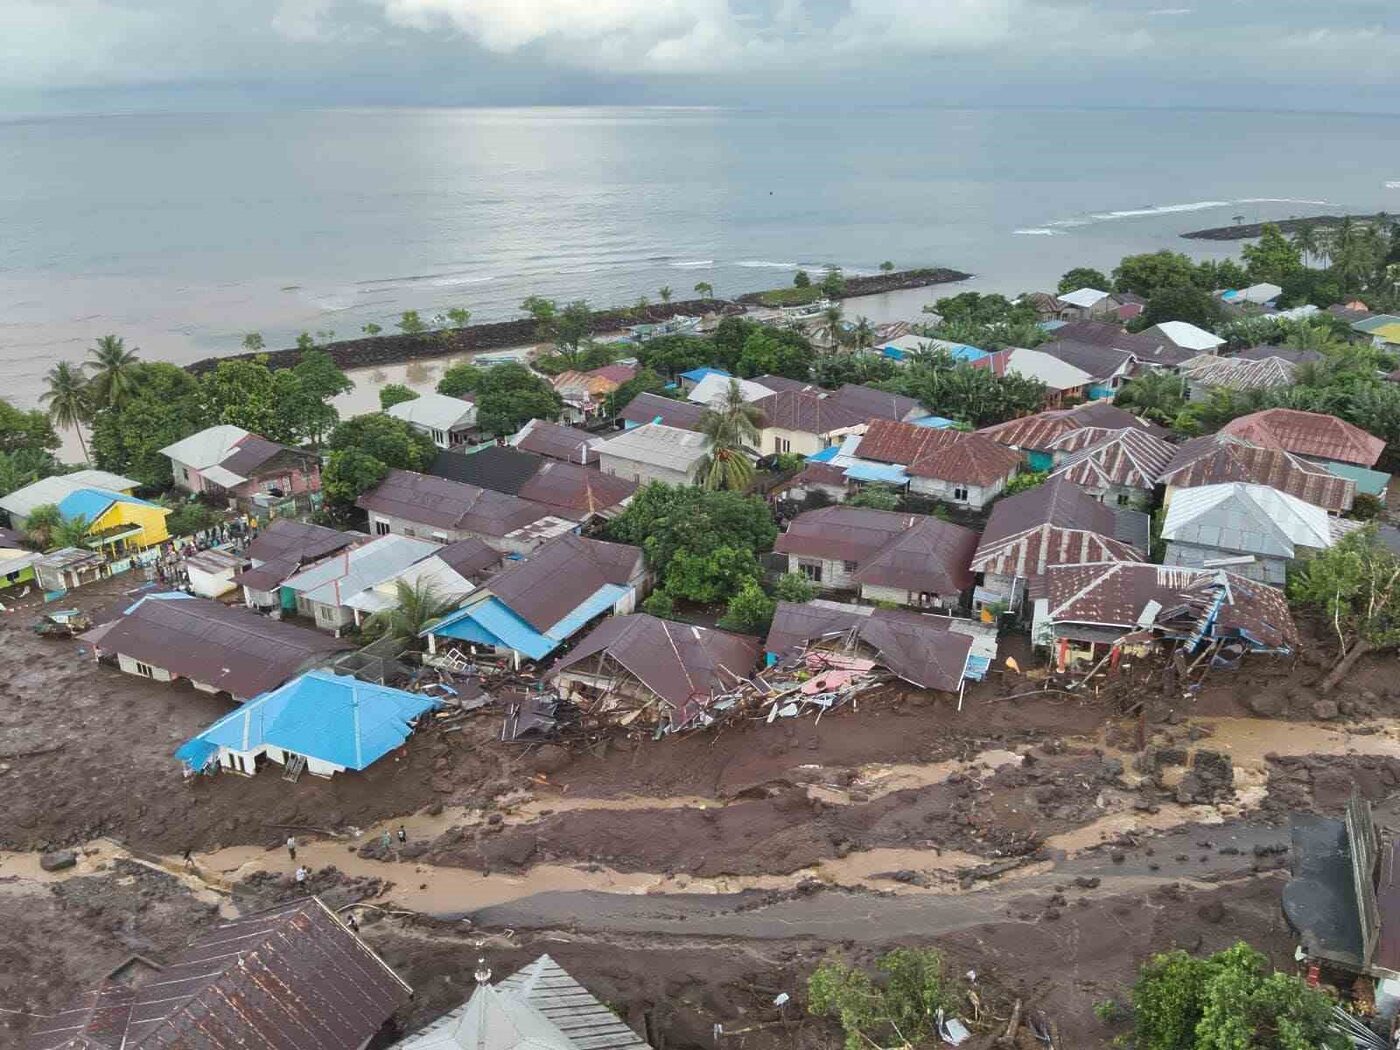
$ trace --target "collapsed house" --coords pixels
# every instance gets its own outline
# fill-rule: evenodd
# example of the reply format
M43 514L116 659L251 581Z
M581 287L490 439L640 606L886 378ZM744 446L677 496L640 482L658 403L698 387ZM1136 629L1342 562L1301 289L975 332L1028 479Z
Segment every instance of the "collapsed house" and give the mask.
M366 1046L413 991L318 898L310 897L215 925L164 966L135 955L55 1015L38 1019L23 1044L25 1050L92 1050L119 1047L128 1050L197 1046L215 1050L254 1046L266 1050L353 1050Z
M490 970L480 967L476 974L477 985L467 1002L393 1046L392 1050L594 1050L648 1050L649 1045L550 957L544 955L494 986L490 984Z
M580 641L574 650L554 665L547 677L565 698L575 702L586 715L623 726L653 726L657 732L673 731L706 721L711 704L740 686L753 671L760 653L758 638L661 619L642 612L607 618Z
M1034 595L1033 645L1051 648L1054 667L1060 672L1126 653L1143 654L1159 642L1170 642L1189 653L1211 646L1217 662L1232 664L1246 653L1293 653L1298 643L1298 634L1284 594L1275 588L1224 570L1205 570L1127 562L1055 566L1045 570L1039 595Z

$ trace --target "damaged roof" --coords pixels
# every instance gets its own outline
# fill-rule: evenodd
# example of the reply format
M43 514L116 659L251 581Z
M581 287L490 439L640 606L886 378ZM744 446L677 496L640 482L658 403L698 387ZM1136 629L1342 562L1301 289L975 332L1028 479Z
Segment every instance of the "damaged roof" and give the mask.
M1021 458L1001 444L979 434L947 429L938 429L885 420L874 420L860 439L854 454L863 459L905 465L908 475L987 487L1017 472Z
M102 632L94 642L100 652L123 655L245 699L277 687L297 674L328 659L332 655L354 647L349 643L312 630L273 620L250 611L178 592L146 596L125 610L120 617L93 630Z
M1176 452L1176 446L1136 427L1107 432L1096 442L1071 454L1051 475L1091 489L1113 486L1130 487L1151 492L1161 472ZM1068 439L1073 439L1084 431L1064 435Z
M136 988L120 988L114 980L105 981L60 1014L39 1020L24 1043L26 1050L94 1050L101 1048L146 1050L200 1047L204 1050L346 1050L364 1045L411 995L409 987L317 898L310 897L216 925Z
M852 635L876 651L879 660L890 672L920 688L956 692L960 691L974 642L970 635L949 630L949 618L926 615L910 610L889 610L855 606L842 609L831 603L778 603L764 649L781 657L788 655L803 645L823 639L837 639Z
M1176 449L1173 457L1158 476L1158 482L1171 487L1189 488L1235 481L1268 486L1334 513L1342 513L1351 508L1355 494L1354 482L1283 449L1259 446L1227 433L1216 433L1187 441Z
M1236 418L1221 428L1221 433L1232 435L1262 446L1283 449L1299 455L1351 463L1370 468L1377 462L1385 448L1385 442L1363 430L1334 416L1283 408L1272 408Z
M546 506L493 490L409 471L392 469L380 483L360 496L355 504L363 510L375 511L408 521L437 528L474 532L481 535L499 538L551 516L551 510Z
M1144 553L1122 540L1118 514L1066 479L1054 477L1041 485L1002 499L995 504L970 565L973 572L1035 579L1053 565L1145 560Z

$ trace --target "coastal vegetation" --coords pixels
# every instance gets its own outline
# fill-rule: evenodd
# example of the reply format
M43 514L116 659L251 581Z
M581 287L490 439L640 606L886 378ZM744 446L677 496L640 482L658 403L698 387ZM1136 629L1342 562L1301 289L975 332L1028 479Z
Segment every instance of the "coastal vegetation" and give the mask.
M437 385L437 392L452 396L473 395L477 408L478 427L485 432L500 436L511 433L533 418L556 420L563 406L562 399L549 383L524 365L516 362L506 362L489 368L482 368L468 364L460 364L448 370Z
M347 516L359 495L378 484L391 469L423 471L438 452L431 439L405 422L383 414L371 413L342 421L330 434L326 444L329 454L322 476L322 488L333 520Z
M702 412L698 429L705 439L705 453L697 468L699 482L704 488L743 491L753 479L755 450L762 421L762 411L745 400L737 381L731 380L721 400Z
M920 328L921 334L955 343L973 346L989 352L1012 346L1034 347L1049 337L1038 325L1039 317L1030 301L1024 297L1012 301L1001 295L965 292L954 296L942 298L923 309L935 319Z

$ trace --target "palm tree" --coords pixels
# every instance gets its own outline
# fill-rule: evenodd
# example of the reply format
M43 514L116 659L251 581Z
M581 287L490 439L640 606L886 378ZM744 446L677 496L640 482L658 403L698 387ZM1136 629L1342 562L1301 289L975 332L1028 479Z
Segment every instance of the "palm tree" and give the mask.
M1312 225L1304 224L1295 231L1292 238L1292 245L1303 255L1305 262L1309 262L1318 254L1319 242L1316 230Z
M63 523L63 519L55 503L36 505L24 519L25 534L30 543L40 550L49 549L54 533Z
M91 388L93 405L116 408L128 402L139 385L138 374L138 349L126 350L123 339L114 335L106 335L97 340L86 366L91 372Z
M718 403L704 410L699 421L699 430L705 436L707 451L699 466L697 482L707 489L743 490L753 477L753 445L758 441L762 412L753 405L745 401L737 381L731 379L727 390Z
M1114 398L1114 404L1134 410L1138 415L1169 426L1185 405L1184 381L1181 377L1158 371L1150 371L1131 379Z
M842 329L841 324L843 312L840 303L833 303L822 311L823 324L819 326L814 334L832 348L838 348L841 344Z
M408 649L416 649L422 646L420 636L427 626L456 607L456 602L440 597L429 581L420 579L410 583L400 579L396 584L396 606L376 613L366 620L366 628L382 629L382 637L390 638Z
M703 299L708 300L714 297L714 291L713 287L709 282L701 281L694 286L694 292Z
M869 346L874 339L875 331L874 327L868 318L864 316L859 316L851 333L852 346L856 349L862 349Z
M662 286L658 291L658 296L663 304L668 304L671 300L673 292L670 286Z
M49 418L59 427L74 429L77 433L85 463L89 459L81 424L89 417L91 404L89 387L79 368L64 360L54 365L46 375L47 388L40 398L41 402L46 404Z
M80 514L61 520L51 528L49 540L52 549L79 548L86 544L92 523L86 516Z

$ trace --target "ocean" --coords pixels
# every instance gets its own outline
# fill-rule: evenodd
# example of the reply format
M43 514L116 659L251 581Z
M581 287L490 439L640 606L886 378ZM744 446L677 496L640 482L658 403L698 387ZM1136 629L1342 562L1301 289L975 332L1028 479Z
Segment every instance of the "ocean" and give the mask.
M238 350L243 332L261 331L269 346L289 345L302 329L352 337L369 321L390 330L400 312L468 308L479 321L509 318L528 294L617 305L669 286L682 299L702 280L724 295L790 283L794 269L836 263L852 274L875 272L884 259L904 267L945 265L977 274L965 287L1011 293L1050 286L1071 265L1110 267L1123 254L1169 247L1199 256L1233 254L1239 246L1180 240L1187 229L1321 212L1400 210L1400 117L1208 111L871 109L788 111L663 108L361 110L0 119L0 392L22 404L33 403L52 361L81 358L96 336L118 332L147 357L181 362ZM964 286L946 286L863 301L854 309L878 321L917 316L921 304Z

